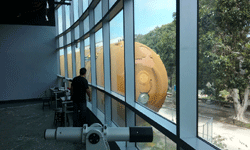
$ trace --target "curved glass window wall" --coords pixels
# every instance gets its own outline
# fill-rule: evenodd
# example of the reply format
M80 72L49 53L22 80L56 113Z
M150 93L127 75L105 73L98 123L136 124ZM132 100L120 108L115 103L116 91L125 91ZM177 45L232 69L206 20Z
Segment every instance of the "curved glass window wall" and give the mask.
M175 149L179 148L188 149L219 149L218 146L229 146L219 133L214 133L221 131L208 128L199 129L207 121L199 117L208 111L215 113L214 108L230 110L234 108L222 108L214 103L215 94L209 95L210 100L203 100L206 94L217 91L217 96L226 94L232 91L228 89L221 89L219 93L214 82L217 78L212 78L214 74L207 74L208 70L212 68L215 62L210 62L210 58L223 58L215 57L223 47L218 46L223 44L223 40L215 40L222 37L221 35L215 36L216 33L226 33L226 31L214 32L224 25L218 24L213 28L216 22L216 17L210 17L218 13L212 13L216 10L211 2L192 0L183 1L177 0L159 0L155 1L147 0L73 0L70 6L61 6L57 8L57 36L60 66L58 74L71 79L79 74L79 70L83 67L87 68L86 79L88 80L92 95L92 102L87 102L88 107L100 120L104 124L115 127L134 126L153 126L154 141L146 144L138 143L134 145L130 143L124 144L139 149ZM239 73L244 73L245 59L241 59L245 53L242 53L242 57L235 57ZM212 126L219 122L220 111L217 116L209 122ZM232 5L217 4L221 10ZM249 119L248 109L243 116ZM242 51L249 47L246 41ZM242 143L248 146L246 142L241 137ZM231 126L240 129L236 124ZM205 114L209 117L214 114ZM232 148L245 148L239 146ZM243 94L242 89L238 94ZM226 120L231 120L229 115ZM244 132L249 132L247 127ZM227 97L229 102L231 97ZM246 24L243 28L250 25ZM199 31L197 26L199 22ZM231 98L237 99L237 96Z

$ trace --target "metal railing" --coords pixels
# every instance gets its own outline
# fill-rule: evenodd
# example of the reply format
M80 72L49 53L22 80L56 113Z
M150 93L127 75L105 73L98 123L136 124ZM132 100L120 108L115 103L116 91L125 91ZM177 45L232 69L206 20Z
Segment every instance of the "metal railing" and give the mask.
M198 133L199 137L203 138L204 139L207 141L212 142L213 138L213 117L206 117L208 116L199 115L199 122L204 122L203 124L198 126Z
M203 124L198 126L198 133L199 137L200 137L210 142L212 142L213 138L213 117L203 116L204 115L199 115L199 124ZM165 117L173 122L176 122L176 110L175 108L167 107L165 105L164 109L166 109L166 113L168 113L168 116L165 116Z

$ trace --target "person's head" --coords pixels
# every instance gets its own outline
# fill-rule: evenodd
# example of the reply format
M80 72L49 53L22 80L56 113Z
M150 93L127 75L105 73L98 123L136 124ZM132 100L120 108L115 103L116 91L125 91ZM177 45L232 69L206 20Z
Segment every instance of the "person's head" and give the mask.
M80 71L80 75L85 75L87 70L85 69L87 68L81 68Z

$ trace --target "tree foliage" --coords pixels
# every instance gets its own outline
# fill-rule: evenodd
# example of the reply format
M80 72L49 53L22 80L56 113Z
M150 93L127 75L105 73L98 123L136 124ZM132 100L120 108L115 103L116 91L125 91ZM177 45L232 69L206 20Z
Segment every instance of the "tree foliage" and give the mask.
M200 24L199 35L200 36L199 43L200 43L199 48L200 48L199 55L200 59L199 65L200 67L199 72L200 78L202 82L198 82L201 88L207 82L213 82L218 94L220 90L225 89L229 89L236 88L243 92L249 84L250 56L249 42L249 37L246 36L249 34L250 16L250 2L247 0L218 0L208 1L202 0L200 3L200 10L199 8L200 19L199 26ZM201 78L203 77L207 79Z
M250 79L250 51L249 46L250 40L249 36L250 30L250 0L214 0L210 1L200 0L199 11L200 18L199 23L199 88L206 87L206 83L210 82L215 90L214 94L217 100L221 90L226 90L231 91L231 94L234 98L235 109L237 118L243 118L243 115L248 105L247 105ZM236 88L240 92L235 95ZM241 113L240 117L237 116Z
M138 34L139 35L135 35L135 41L146 45L156 52L160 57L166 68L168 75L171 79L172 86L174 83L175 85L175 81L173 78L175 77L176 61L176 20L175 13L173 13L173 15L174 21L168 24L164 25L163 25L160 27L156 27L155 29L144 35Z

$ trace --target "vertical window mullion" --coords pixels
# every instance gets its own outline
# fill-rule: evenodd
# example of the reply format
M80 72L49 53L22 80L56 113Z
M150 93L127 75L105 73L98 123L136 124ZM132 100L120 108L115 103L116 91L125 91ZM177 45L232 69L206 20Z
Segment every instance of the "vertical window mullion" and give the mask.
M76 75L76 68L75 64L76 66L75 59L75 44L77 43L74 43L75 39L75 32L76 28L72 28L70 32L71 32L71 40L72 46L71 44L72 56L72 65L73 79ZM71 17L73 18L73 22L70 23L73 24L75 22L75 18L74 20L75 15L74 11L76 10L74 10L75 6L73 5L77 4L75 2L75 0L71 3L73 9L72 11L72 15ZM72 21L72 19L70 20Z
M90 45L91 61L91 84L95 86L96 86L96 61L95 44L95 36L94 32L90 32ZM92 111L96 116L97 114L97 90L94 88L92 88ZM89 11L89 29L91 29L94 25L94 11L95 10L91 9Z
M197 0L190 0L188 1L180 1L180 34L179 57L180 55L179 62L179 81L180 79L179 86L179 112L180 116L179 120L180 138L185 141L186 137L187 138L197 137L197 78Z
M104 86L105 91L110 93L111 91L111 86L110 82L111 83L110 64L110 40L109 42L110 36L110 29L109 22L103 22L103 45L104 59L103 57L104 61Z
M75 54L77 54L75 52L76 48L76 44L78 43L74 43L72 46L72 67L73 75L73 79L76 75L76 58Z
M57 74L60 75L60 50L58 48L57 53L57 58L58 62L57 60L57 67L58 65L57 70ZM58 84L59 86L59 83Z
M65 78L68 78L68 69L67 54L67 47L64 47L64 62L65 74ZM61 6L62 8L62 13L63 31L67 30L66 29L66 15L65 6ZM66 34L63 34L64 38L63 36L63 45L66 45L67 43L67 38ZM64 81L65 85L65 89L67 88L68 84L69 83L65 81L67 80Z
M59 34L58 29L59 31L58 27L59 29L58 18L58 8L55 12L55 21L56 31L56 35L58 35Z
M104 72L104 90L109 93L111 92L111 85L110 62L110 40L109 42L110 36L110 30L109 21L104 21L103 24L102 34L103 38L103 54ZM112 105L111 98L107 95L105 93L105 123L109 126L111 127L112 125ZM102 16L108 12L108 5L109 1L107 0L102 0Z
M81 64L81 68L84 67L85 67L85 45L84 40L81 40L80 43L80 54ZM81 29L81 28L80 27L80 29Z
M109 0L102 0L102 17L104 17L108 11L109 9L108 4L109 6Z
M78 0L78 9L79 19L82 14L83 12L83 0Z
M135 77L134 79L135 74L134 45L134 12L133 14L134 9L133 0L124 0L124 9L123 13L124 17L124 49L125 55L124 53L125 61L125 99L128 104L134 107L135 105ZM126 121L126 126L130 127L135 126L135 113L129 109L127 107L126 110ZM131 148L132 147L136 148L135 147L135 143L133 143L127 142L127 147Z
M73 1L69 2L71 3L70 8L70 26L72 26L74 22L74 6L72 5L74 5Z

